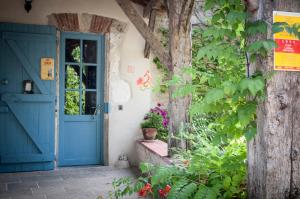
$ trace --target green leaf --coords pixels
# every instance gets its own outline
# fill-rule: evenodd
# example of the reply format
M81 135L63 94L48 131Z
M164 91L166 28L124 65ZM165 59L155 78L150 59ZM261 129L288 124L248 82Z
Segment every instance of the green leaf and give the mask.
M178 172L179 171L175 168L171 166L167 166L169 167L160 167L156 169L151 179L152 186L154 186L160 183L164 183L170 178L171 178L174 173Z
M212 9L215 5L215 1L213 0L209 0L211 1L205 1L204 9L207 10L208 10Z
M196 103L192 105L191 106L189 110L190 114L193 115L204 113L214 113L219 112L222 107L221 105L215 104L208 104L204 102L199 102L201 103Z
M152 171L154 167L152 164L148 163L141 163L139 169L140 167L141 172L144 173L148 173Z
M257 93L261 91L262 92L264 90L265 84L264 80L261 78L254 78L252 79L244 79L240 82L239 87L240 85L240 89L242 92L246 90L247 88L250 91L251 95L255 96Z
M248 87L252 95L255 96L259 91L263 91L265 84L263 80L264 79L258 78L254 79L251 79L249 82L249 83Z
M254 138L257 132L257 129L252 127L253 128L248 129L246 133L245 132L245 137L247 141L249 141L253 138Z
M260 33L266 33L267 31L267 26L266 22L259 20L260 21L251 22L246 24L246 31L248 35L254 35Z
M218 101L224 98L224 90L219 88L216 88L209 90L206 95L204 99L204 101L208 103L208 104L217 102Z
M230 176L226 176L223 182L223 185L226 190L230 188L231 182L231 177Z
M244 12L236 11L232 11L230 12L229 12L226 18L227 18L227 20L231 23L235 23L239 22L244 21L246 17L246 13Z
M240 125L243 127L247 126L251 121L253 121L256 111L256 104L254 103L246 103L248 104L239 107L238 110L238 117Z
M180 179L179 181L175 182L175 183L172 187L172 188L169 194L168 195L168 199L174 199L178 198L179 199L179 197L177 196L181 195L181 191L183 188L185 186L190 183L189 182L187 179Z
M263 42L263 47L268 51L269 51L277 47L277 43L275 41L271 40L266 40L264 41Z
M200 185L197 192L194 197L194 199L217 199L218 194L215 189L208 187L202 184L203 185Z
M180 97L188 96L190 93L194 93L196 90L196 86L192 84L188 84L180 87L178 85L177 90L174 91L172 96L173 98Z
M222 86L223 86L224 90L224 94L227 95L232 95L236 92L237 88L237 85L231 82L232 81L227 81L225 82L224 82Z
M196 184L192 182L192 183L189 184L183 187L179 193L178 197L176 198L191 198L193 196L197 189L197 185Z
M172 79L168 81L168 85L177 85L181 83L182 82L182 78L181 77L177 75L173 75Z
M263 45L262 41L256 41L252 43L247 47L247 51L250 53L255 53L260 50L263 46Z

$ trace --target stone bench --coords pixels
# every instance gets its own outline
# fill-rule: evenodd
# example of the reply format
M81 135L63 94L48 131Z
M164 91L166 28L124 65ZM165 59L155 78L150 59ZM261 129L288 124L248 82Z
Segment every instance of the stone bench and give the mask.
M138 164L142 163L143 162L147 162L156 165L168 165L172 163L171 159L169 158L168 157L168 144L160 140L137 140L136 142L136 146L138 157Z

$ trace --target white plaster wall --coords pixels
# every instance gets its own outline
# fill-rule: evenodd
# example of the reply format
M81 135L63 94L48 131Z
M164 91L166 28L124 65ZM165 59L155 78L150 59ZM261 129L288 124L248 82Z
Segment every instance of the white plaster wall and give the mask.
M1 2L0 13L0 22L8 22L30 24L48 24L48 20L47 16L53 13L86 13L99 15L114 18L124 22L128 23L128 30L125 35L121 47L120 73L120 78L127 82L130 87L130 99L125 102L116 102L119 100L114 100L114 103L111 103L111 110L109 124L109 164L114 165L118 158L119 154L123 153L128 154L130 162L136 163L136 159L135 140L141 136L139 126L139 124L143 117L145 112L149 110L151 104L151 90L140 91L135 84L136 79L144 74L146 70L151 68L151 61L143 58L144 41L140 35L122 11L114 0L33 0L32 9L28 14L24 9L24 0L10 0ZM128 73L128 65L133 66L133 73ZM123 111L118 110L118 105L123 105Z

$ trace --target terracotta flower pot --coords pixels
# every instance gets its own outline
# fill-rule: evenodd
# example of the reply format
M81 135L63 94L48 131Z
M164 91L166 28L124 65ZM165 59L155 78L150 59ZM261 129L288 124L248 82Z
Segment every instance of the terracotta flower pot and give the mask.
M145 140L154 140L156 136L157 132L157 129L155 128L142 128L143 135Z

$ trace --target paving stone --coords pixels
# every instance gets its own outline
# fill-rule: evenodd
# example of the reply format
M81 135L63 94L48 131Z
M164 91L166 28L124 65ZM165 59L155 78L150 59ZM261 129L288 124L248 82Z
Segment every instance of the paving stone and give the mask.
M7 196L3 197L0 196L0 199L13 199L10 197L5 197Z
M68 195L73 199L96 199L101 195L97 194L88 192L83 192L79 193L72 193Z
M32 176L28 177L22 177L21 180L23 182L35 182L50 181L61 181L63 180L62 177L58 176Z
M4 176L6 177L2 176L4 174L0 174L0 183L14 183L21 182L21 179L17 176Z
M34 171L32 172L23 172L13 173L9 174L12 176L16 176L16 173L19 178L26 177L38 176L42 174L38 171Z
M7 184L7 191L10 192L25 190L30 190L32 188L38 188L38 186L36 182L21 182L19 183L11 183Z
M47 199L45 194L39 194L35 195L27 195L13 196L12 199Z
M18 189L20 190L10 191L3 193L0 194L0 198L3 197L3 198L7 197L11 197L11 198L15 197L28 196L28 197L33 195L32 194L32 193L30 189Z
M112 190L112 186L111 184L114 178L118 178L126 176L135 176L135 171L128 169L114 169L111 167L71 167L69 168L62 168L52 171L44 171L20 173L4 174L0 174L0 178L3 182L7 183L6 187L0 183L0 190L2 189L3 193L0 192L0 199L66 199L95 199L101 195L106 199L110 190ZM131 198L137 198L136 196Z
M47 194L62 193L67 193L64 187L44 187L40 188L33 188L31 189L33 194Z
M46 187L60 187L64 186L66 182L62 180L60 181L44 181L38 182L38 186L41 188Z
M4 183L0 184L0 193L3 193L7 191L7 184L2 184Z
M48 193L50 194L46 194L46 198L49 199L74 199L69 195L71 194L63 193L50 193L52 194Z

